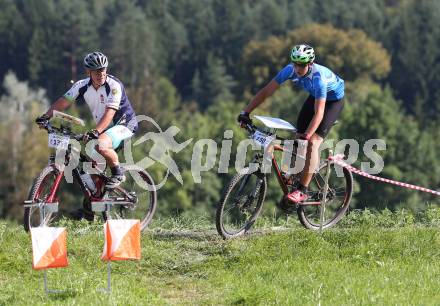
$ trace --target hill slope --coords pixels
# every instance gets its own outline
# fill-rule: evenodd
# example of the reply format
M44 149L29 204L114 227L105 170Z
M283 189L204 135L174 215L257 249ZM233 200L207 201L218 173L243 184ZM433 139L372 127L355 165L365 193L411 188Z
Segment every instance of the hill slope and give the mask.
M440 276L440 233L438 228L414 223L395 225L385 228L372 223L366 224L365 215L357 217L357 226L349 225L354 219L347 218L346 226L327 231L322 234L306 230L294 225L282 231L268 230L231 241L222 241L208 222L190 225L165 221L156 221L153 228L142 236L142 261L112 262L112 292L109 296L96 290L106 286L106 264L100 260L103 244L102 224L67 221L68 237L69 268L48 270L48 285L53 289L66 289L66 293L46 296L43 289L43 272L31 270L31 250L30 239L20 226L0 221L0 305L24 304L98 304L138 305L165 304L287 304L291 305L392 304L440 304L439 282Z

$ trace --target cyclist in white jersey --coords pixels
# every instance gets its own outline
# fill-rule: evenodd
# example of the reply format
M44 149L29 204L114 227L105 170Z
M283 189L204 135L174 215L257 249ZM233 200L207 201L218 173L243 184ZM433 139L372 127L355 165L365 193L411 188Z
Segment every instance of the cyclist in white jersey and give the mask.
M301 176L299 183L290 194L287 195L287 199L295 204L304 201L308 198L307 191L308 186L313 176L314 171L319 163L319 147L328 133L333 124L339 116L344 104L343 100L344 94L344 80L343 80L326 67L314 63L315 55L314 49L311 46L304 44L294 46L291 52L291 59L292 63L286 66L263 88L256 95L240 114L237 119L241 125L252 122L249 115L254 109L264 102L266 98L272 95L286 80L290 80L297 85L308 92L309 96L304 103L298 116L297 126L299 138L308 141L307 151L304 169Z
M84 57L84 64L88 78L80 80L73 85L70 90L57 100L49 109L46 113L36 119L36 124L41 124L49 120L53 114L53 110L62 111L70 106L72 102L84 102L88 105L96 123L96 128L86 133L86 140L97 139L99 144L95 149L104 157L111 170L112 175L106 185L106 189L111 189L121 184L126 179L119 164L118 156L114 149L119 147L122 141L133 136L136 131L138 126L135 118L135 114L126 94L123 84L119 80L112 76L107 74L108 60L106 56L100 52L93 52Z

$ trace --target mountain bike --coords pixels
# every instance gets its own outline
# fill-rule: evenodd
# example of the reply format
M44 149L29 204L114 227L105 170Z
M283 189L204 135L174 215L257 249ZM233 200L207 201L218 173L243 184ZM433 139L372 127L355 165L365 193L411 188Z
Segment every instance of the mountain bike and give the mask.
M109 190L104 187L109 178L105 173L105 168L101 169L97 162L81 152L76 146L72 145L72 139L83 142L84 134L76 134L72 132L71 123L84 125L81 119L60 112L54 111L54 118L60 118L62 122L59 127L54 126L49 122L41 127L48 131L49 139L49 147L56 149L57 155L51 154L47 165L34 179L27 199L24 203L24 227L27 232L33 227L46 226L60 218L57 192L65 173L66 168L74 158L78 159L77 166L72 169L73 184L78 184L84 196L84 200L93 212L101 212L104 220L115 218L134 219L139 219L141 223L141 230L145 230L152 219L155 212L157 201L157 194L154 182L148 172L134 165L124 165L123 169L126 179L119 187ZM83 169L86 162L94 169L97 174L89 174Z
M293 140L292 148L285 146L287 140L276 135L278 129L288 130L296 132L296 128L289 123L281 119L261 116L254 116L264 124L266 128L259 128L250 123L245 127L254 143L263 148L264 152L258 152L254 155L251 163L252 167L247 167L238 172L232 179L226 188L222 196L216 212L216 227L219 234L225 239L239 236L247 233L255 222L261 212L266 195L268 175L265 166L273 171L283 192L283 197L277 206L287 215L296 212L301 223L304 227L314 230L331 227L338 223L347 211L351 200L353 189L353 179L352 174L348 169L337 164L330 158L322 159L314 174L308 189L308 200L297 204L290 203L285 196L293 191L293 187L300 178L301 173L291 174L283 172L274 154L275 151L284 152L292 155L292 160L298 161L305 158L298 155L299 140Z

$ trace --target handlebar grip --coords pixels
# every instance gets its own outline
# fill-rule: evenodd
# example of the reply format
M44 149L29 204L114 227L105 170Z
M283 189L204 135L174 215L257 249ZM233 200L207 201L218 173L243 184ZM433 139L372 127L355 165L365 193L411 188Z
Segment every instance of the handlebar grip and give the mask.
M47 129L49 124L49 122L47 121L45 122L35 122L35 124L36 124L41 128Z
M255 128L256 127L251 124L253 123L249 123L245 125L245 127L248 132L253 132Z
M73 135L73 138L78 141L82 141L84 138L84 134L76 134L78 135Z

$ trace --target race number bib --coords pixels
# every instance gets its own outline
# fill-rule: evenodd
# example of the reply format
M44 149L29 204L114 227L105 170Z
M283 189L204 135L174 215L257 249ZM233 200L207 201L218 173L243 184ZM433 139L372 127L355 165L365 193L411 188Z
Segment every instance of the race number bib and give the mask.
M67 149L69 142L70 138L68 136L64 136L51 133L53 134L49 134L48 145L50 148L63 149Z
M255 142L256 143L261 146L265 149L268 147L275 138L275 136L273 136L267 135L258 131L256 131L252 136L252 138Z

